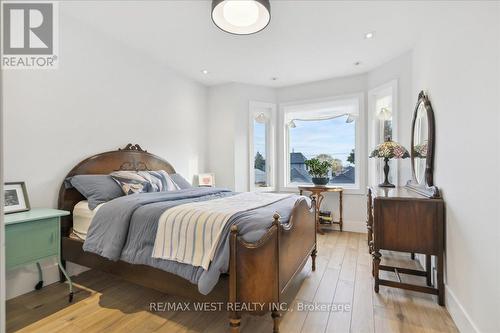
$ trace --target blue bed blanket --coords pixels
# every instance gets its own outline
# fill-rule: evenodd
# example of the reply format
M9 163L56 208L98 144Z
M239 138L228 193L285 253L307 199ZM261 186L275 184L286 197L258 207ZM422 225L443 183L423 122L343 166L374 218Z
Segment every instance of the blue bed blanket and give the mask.
M229 239L230 227L234 224L238 226L239 235L246 241L253 242L259 239L271 226L273 222L273 213L278 212L282 217L282 223L287 222L298 196L294 195L266 206L236 214L230 220L225 227L213 259L208 270L174 261L152 258L152 254L159 218L167 210L172 207L189 202L207 201L237 194L226 189L214 188L190 188L183 190L167 192L141 193L117 198L108 202L98 210L91 223L83 249L114 261L119 260L134 264L145 264L175 274L197 285L201 294L208 294L217 283L221 273L227 272L229 263Z

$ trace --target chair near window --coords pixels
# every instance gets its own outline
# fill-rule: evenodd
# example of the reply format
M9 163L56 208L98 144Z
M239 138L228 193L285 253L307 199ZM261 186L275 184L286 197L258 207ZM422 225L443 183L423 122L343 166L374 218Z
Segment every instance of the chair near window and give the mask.
M339 194L339 221L331 221L331 224L338 224L341 232L343 229L343 193L344 189L342 187L326 186L298 186L299 191L302 196L304 191L310 192L309 198L315 199L315 209L316 229L318 233L323 234L325 233L321 230L323 226L320 223L320 212L321 204L324 198L324 194L322 193L334 192Z

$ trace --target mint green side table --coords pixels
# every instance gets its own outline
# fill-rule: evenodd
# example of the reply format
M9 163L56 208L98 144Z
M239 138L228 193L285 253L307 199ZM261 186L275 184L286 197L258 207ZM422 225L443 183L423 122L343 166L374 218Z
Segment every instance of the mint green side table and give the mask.
M10 270L30 264L36 264L39 272L39 281L35 289L41 289L43 285L43 276L39 261L45 259L53 257L57 257L59 269L61 270L68 282L69 286L69 302L73 301L73 286L70 278L61 262L60 216L65 216L71 214L67 211L41 208L35 208L25 212L4 215L5 227L6 265L6 270Z

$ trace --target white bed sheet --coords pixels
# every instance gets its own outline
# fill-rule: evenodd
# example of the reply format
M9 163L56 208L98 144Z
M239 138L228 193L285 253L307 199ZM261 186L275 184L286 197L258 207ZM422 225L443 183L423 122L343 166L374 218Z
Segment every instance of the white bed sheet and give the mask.
M73 231L74 235L83 240L85 240L92 220L99 208L103 206L104 203L99 205L93 210L89 209L88 202L89 201L85 200L77 203L73 210Z

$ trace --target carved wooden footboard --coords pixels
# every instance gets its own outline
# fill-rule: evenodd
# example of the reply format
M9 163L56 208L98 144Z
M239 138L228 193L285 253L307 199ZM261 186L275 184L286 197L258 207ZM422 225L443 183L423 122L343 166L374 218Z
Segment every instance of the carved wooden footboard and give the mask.
M170 273L148 266L129 264L121 261L113 262L92 253L84 252L82 248L83 242L69 237L73 223L71 215L63 219L61 228L62 242L62 259L88 267L108 272L135 283L167 293L205 302L214 301L226 303L229 312L231 332L239 332L241 313L247 312L258 316L271 311L274 322L274 333L279 331L280 312L284 294L288 291L307 261L312 255L312 269L315 270L316 240L314 201L310 206L306 197L302 197L295 203L288 223L282 225L279 215L275 214L273 225L261 239L253 243L247 243L240 237L236 226L232 227L230 237L230 255L229 276L221 276L218 284L210 294L204 295L198 293L197 287L188 281ZM117 170L164 170L170 173L175 173L174 168L166 161L141 149L138 145L129 145L124 149L98 154L82 161L69 172L67 177L82 174L107 174ZM76 189L66 187L62 184L59 195L59 209L71 211L78 202L85 199ZM248 309L248 304L261 304L261 307Z
M300 198L295 204L288 224L281 224L279 214L274 215L274 224L261 239L253 243L247 243L238 236L238 231L235 225L231 227L230 252L229 295L228 307L230 314L230 325L232 333L239 332L241 307L245 309L245 305L258 304L251 312L255 314L261 314L271 311L274 322L274 331L278 333L282 307L281 298L296 275L300 272L311 254L313 267L315 271L316 243L316 236L314 212L314 201L310 207L305 198Z

